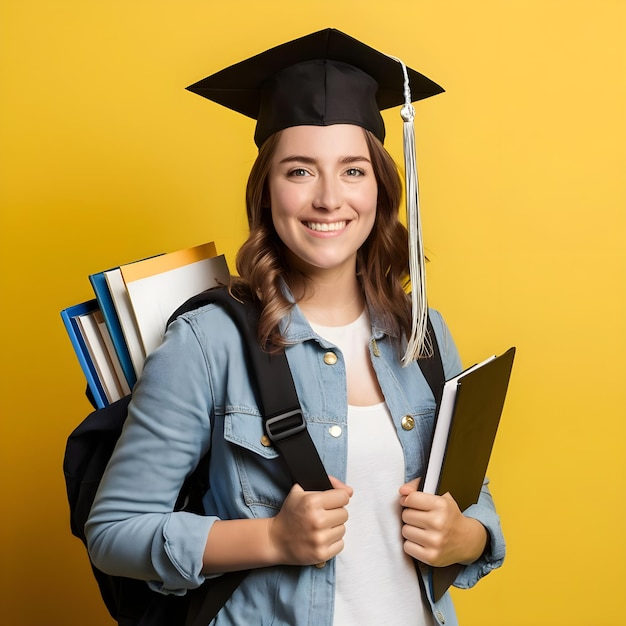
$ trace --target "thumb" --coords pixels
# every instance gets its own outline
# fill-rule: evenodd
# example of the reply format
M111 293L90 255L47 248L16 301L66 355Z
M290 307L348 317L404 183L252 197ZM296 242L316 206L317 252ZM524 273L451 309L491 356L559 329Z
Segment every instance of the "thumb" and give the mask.
M399 490L400 495L405 496L409 495L411 493L418 491L419 485L422 478L417 478L401 486Z
M349 497L352 497L353 493L353 488L347 485L337 478L329 474L329 477L331 484L334 489L342 489L347 492Z

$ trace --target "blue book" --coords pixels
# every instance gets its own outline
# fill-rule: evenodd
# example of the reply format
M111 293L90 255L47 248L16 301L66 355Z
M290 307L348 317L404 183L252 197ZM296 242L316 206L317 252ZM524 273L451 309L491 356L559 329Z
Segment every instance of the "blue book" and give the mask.
M89 389L92 395L97 408L102 408L108 405L104 390L100 383L96 368L93 362L77 321L79 316L91 313L99 309L98 304L96 299L61 310L61 316L71 342L84 374L86 378Z
M89 276L98 303L108 329L123 372L129 387L132 388L136 382L136 374L129 351L116 310L105 276L105 272L99 272Z

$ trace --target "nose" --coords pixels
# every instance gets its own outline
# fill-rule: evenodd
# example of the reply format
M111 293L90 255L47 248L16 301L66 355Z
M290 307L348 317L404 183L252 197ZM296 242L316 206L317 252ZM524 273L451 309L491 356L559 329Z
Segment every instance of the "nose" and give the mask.
M341 207L343 202L342 197L341 185L339 181L330 176L320 175L316 184L313 205L315 208L329 211L335 210Z

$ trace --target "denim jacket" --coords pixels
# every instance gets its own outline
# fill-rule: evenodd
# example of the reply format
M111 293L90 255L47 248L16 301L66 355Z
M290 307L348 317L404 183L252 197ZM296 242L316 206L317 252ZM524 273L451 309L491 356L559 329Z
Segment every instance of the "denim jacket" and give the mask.
M266 442L260 413L248 380L242 344L232 320L219 306L209 305L182 316L170 326L162 345L148 357L142 377L135 387L126 425L104 476L86 528L91 557L97 567L109 573L143 579L161 592L180 594L203 583L202 560L208 534L215 520L276 516L291 485L276 450ZM309 431L328 473L345 481L347 457L347 395L344 363L340 351L317 336L296 306L289 317L282 322L282 332L291 345L285 350ZM256 624L330 626L333 622L335 563L331 559L324 568L281 566L252 570L213 622L218 625ZM433 396L416 362L404 368L399 365L397 342L372 316L371 361L393 419L405 458L405 482L424 474L433 425L435 405ZM487 550L477 561L463 568L454 585L469 588L491 570L499 566L504 558L504 541L486 481L478 503L464 513L482 522L490 535ZM209 489L204 498L206 516L171 511L183 481L210 447ZM460 359L442 317L435 311L430 312L447 378L461 371ZM431 606L436 623L457 624L449 593ZM331 351L338 359L323 357Z

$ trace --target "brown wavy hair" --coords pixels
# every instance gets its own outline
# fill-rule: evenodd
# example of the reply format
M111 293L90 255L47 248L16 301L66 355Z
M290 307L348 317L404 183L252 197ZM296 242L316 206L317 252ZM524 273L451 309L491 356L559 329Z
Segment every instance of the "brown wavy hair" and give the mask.
M304 284L307 278L288 264L285 246L276 233L272 221L267 181L273 157L281 132L268 137L261 148L249 176L246 192L246 203L250 234L237 254L236 266L239 277L233 277L231 288L234 296L245 301L258 300L261 311L259 329L259 342L270 351L285 346L286 342L279 332L279 321L295 306L284 295L281 287L283 279L290 287ZM411 312L405 289L408 283L408 238L406 229L397 217L402 194L402 184L396 164L378 139L372 133L363 129L378 186L377 213L372 231L357 253L357 273L366 301L375 314L397 337L410 334Z

